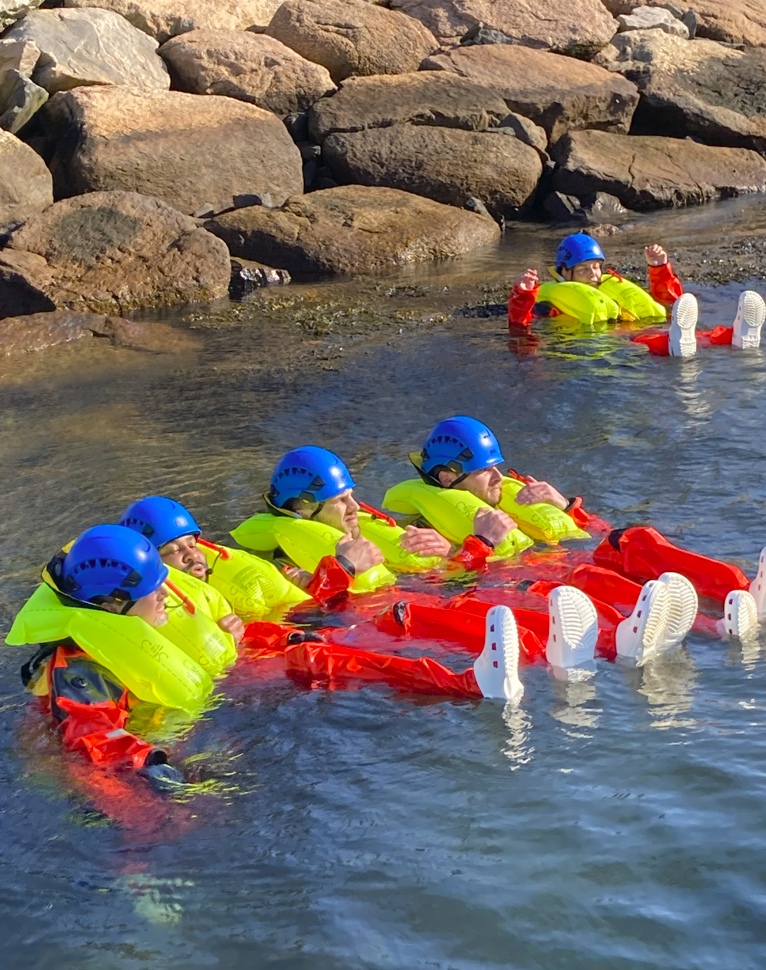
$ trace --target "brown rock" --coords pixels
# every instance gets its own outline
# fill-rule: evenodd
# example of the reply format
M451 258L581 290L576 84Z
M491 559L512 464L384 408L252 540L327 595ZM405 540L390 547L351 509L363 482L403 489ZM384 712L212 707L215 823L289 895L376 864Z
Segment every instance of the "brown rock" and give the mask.
M405 123L482 131L500 125L509 112L502 98L492 90L447 71L427 71L407 74L352 78L343 81L337 95L314 104L309 117L309 128L313 137L320 142L329 134L335 132L351 132Z
M503 134L407 125L397 125L359 132L329 135L323 145L323 156L339 182L395 188L425 196L438 202L461 207L472 197L479 198L494 216L510 216L530 201L542 173L542 162L537 151L515 138Z
M130 85L139 89L166 90L171 86L168 72L157 52L157 43L115 13L99 9L67 10L35 10L9 30L5 36L5 41L16 41L22 46L34 45L41 53L31 76L33 81L51 94L81 85Z
M65 0L64 7L97 7L110 10L121 15L136 27L163 43L173 36L197 29L224 29L245 30L253 26L266 27L282 0Z
M748 48L740 52L710 40L686 41L655 30L646 30L619 34L599 56L610 70L620 71L638 86L643 98L634 120L634 128L642 133L697 136L708 144L749 148L766 153L766 48Z
M423 68L450 71L493 90L504 99L509 108L529 118L547 131L552 142L567 130L589 127L627 133L638 99L638 91L632 83L595 65L559 55L514 45L487 45L457 48L427 59Z
M290 272L335 275L376 272L390 267L457 255L497 241L501 230L493 220L468 211L446 206L418 196L392 189L357 186L345 186L315 192L289 201L281 210L270 210L259 207L238 210L211 221L206 227L226 241L233 255L285 268Z
M761 0L686 0L678 4L682 8L692 8L697 20L697 37L705 38L722 42L759 47L766 46L766 4ZM646 6L663 6L667 0L640 0Z
M306 110L316 101L337 89L326 69L305 59L274 38L261 34L230 30L197 30L176 37L164 44L160 51L171 71L177 88L196 94L223 95L254 104L281 116Z
M435 38L421 23L400 13L360 0L286 0L275 13L265 32L308 59L326 67L336 83L352 75L400 74L417 70L422 60L439 46Z
M25 219L51 204L53 200L51 175L43 161L33 149L8 132L0 130L0 226Z
M694 204L748 192L763 191L766 186L766 161L754 152L745 149L711 147L686 140L649 136L627 136L597 131L579 131L565 135L551 151L559 166L553 181L553 189L580 197L599 190L614 195L627 207L637 209Z
M605 45L617 30L617 24L599 0L492 0L392 0L391 6L404 12L424 23L443 45L456 44L471 29L481 27L500 32L510 43L586 57L591 56Z
M158 305L170 305L220 297L226 294L230 275L229 255L224 245L187 217L158 200L127 192L98 192L54 204L12 234L9 247L0 252L0 315L9 316L55 308L111 313Z
M81 88L54 96L42 110L53 133L58 135L58 146L51 164L58 197L93 191L114 190L135 191L160 198L181 211L191 213L210 200L247 193L270 193L276 205L303 190L301 154L277 116L263 109L225 97L202 97L178 92L142 93L115 88Z

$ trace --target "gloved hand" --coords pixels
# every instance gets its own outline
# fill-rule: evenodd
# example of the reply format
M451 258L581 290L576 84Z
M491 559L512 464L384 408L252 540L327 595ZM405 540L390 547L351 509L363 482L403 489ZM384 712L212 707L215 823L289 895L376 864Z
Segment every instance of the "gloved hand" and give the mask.
M152 764L139 769L139 774L148 779L153 788L159 792L166 793L175 791L180 786L185 784L185 779L183 773L178 769L166 763L160 763L158 764Z

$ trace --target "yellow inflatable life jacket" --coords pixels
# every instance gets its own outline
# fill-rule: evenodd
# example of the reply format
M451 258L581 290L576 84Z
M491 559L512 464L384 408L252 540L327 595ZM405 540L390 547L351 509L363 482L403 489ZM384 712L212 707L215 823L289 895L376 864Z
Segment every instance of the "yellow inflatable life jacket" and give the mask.
M419 479L412 479L398 484L387 491L384 500L384 506L395 512L410 515L419 514L452 543L459 545L474 531L474 518L477 511L490 508L487 504L468 491L431 486ZM502 559L514 557L524 549L532 545L533 540L518 529L514 529L496 549L490 559Z
M360 529L364 537L374 543L384 555L387 566L398 572L423 572L437 567L441 561L441 557L427 557L406 552L399 542L406 531L392 520L360 511L359 516Z
M220 593L204 582L171 566L169 577L165 584L171 594L165 604L169 619L167 625L160 628L165 636L213 677L220 675L224 669L237 659L237 650L233 637L218 626L218 620L232 612Z
M648 292L638 285L611 272L607 272L603 275L598 291L616 302L620 308L622 319L629 319L628 314L634 319L640 320L654 318L666 319L667 313L666 308L652 298Z
M503 481L502 496L499 507L513 518L524 533L533 539L555 544L564 539L575 539L590 538L589 534L578 527L574 521L567 513L548 503L537 503L530 505L516 504L515 497L524 486L524 482L506 476Z
M262 513L252 516L231 532L236 541L241 545L258 553L269 553L280 547L290 560L306 571L313 573L322 558L335 555L336 544L344 536L339 530L314 520ZM353 579L350 590L357 593L368 592L394 583L396 576L383 564L373 567Z
M199 713L213 688L212 675L162 633L138 617L124 616L98 609L70 605L47 584L42 583L19 612L6 639L10 645L48 643L70 638L94 660L108 669L139 699L155 704L179 708L191 714Z
M274 564L244 551L214 544L201 539L197 543L204 553L211 571L208 577L208 585L218 590L231 606L232 611L238 615L254 619L264 616L277 609L285 609L311 598L286 578Z
M587 284L556 279L542 284L538 290L537 301L551 304L562 313L588 325L614 320L628 321L666 317L666 309L651 297L649 293L636 284L613 273L608 272L603 275L601 283L596 287Z

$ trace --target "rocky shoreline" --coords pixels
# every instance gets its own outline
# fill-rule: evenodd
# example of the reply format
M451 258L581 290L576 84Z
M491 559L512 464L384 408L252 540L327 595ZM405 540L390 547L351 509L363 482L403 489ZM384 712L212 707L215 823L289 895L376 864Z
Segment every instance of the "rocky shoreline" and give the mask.
M766 189L766 8L757 0L537 0L285 0L43 0L0 0L0 319L64 311L116 316L140 309L208 301L296 274L326 277L373 273L497 244L505 221L529 218L573 225L624 222L649 209L696 204Z

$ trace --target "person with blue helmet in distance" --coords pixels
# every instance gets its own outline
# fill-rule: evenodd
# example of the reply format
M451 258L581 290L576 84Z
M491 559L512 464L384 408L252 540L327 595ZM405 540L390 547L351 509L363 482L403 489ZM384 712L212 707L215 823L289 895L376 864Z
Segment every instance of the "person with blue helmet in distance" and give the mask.
M95 764L108 767L123 766L137 768L158 782L182 781L181 773L167 765L167 753L129 733L124 727L137 697L157 701L157 696L146 697L144 689L156 666L142 652L149 649L170 654L176 648L159 633L168 622L166 581L169 573L152 544L127 528L105 524L85 531L69 546L55 555L43 571L43 582L20 611L6 639L12 645L39 643L39 649L22 668L22 681L37 696L42 698L59 728L65 747L85 752ZM147 659L146 669L142 671L142 659Z
M605 255L598 242L584 231L566 236L559 245L550 273L552 280L541 284L536 270L529 268L518 277L509 298L508 317L510 326L529 326L533 318L567 315L587 324L616 320L665 319L667 309L671 307L671 324L668 332L640 334L632 339L643 344L655 355L688 357L696 354L698 339L705 345L732 345L741 349L758 347L766 312L766 304L756 291L744 291L740 296L733 327L717 327L713 330L696 332L698 306L694 295L684 293L682 284L674 273L666 251L656 244L645 247L644 253L649 274L649 293L612 270L604 271Z

